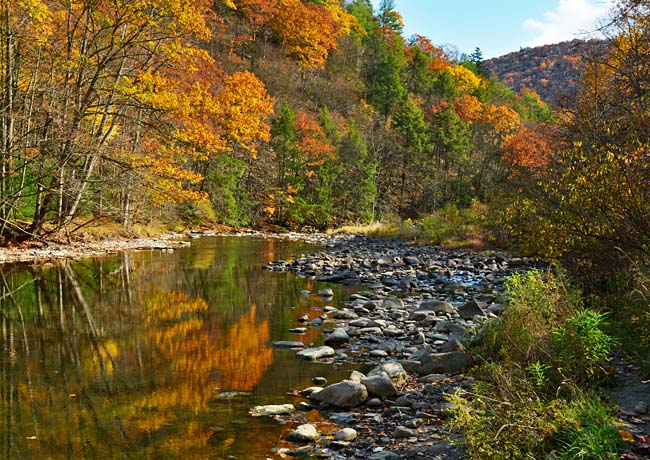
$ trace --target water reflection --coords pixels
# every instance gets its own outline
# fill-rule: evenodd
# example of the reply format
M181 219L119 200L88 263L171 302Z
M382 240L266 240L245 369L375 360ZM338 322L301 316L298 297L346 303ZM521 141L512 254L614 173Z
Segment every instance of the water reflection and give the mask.
M312 376L333 372L328 366L298 362L290 351L271 349L272 340L297 339L287 332L297 316L310 312L315 315L324 304L318 297L299 297L301 288L319 289L305 280L260 270L267 261L309 249L295 243L258 239L216 238L198 241L193 247L172 253L146 252L74 262L63 261L47 266L8 265L0 270L0 311L2 352L0 386L0 457L7 459L49 458L54 459L207 459L233 455L242 458L267 458L284 428L271 420L249 418L245 413L254 404L286 401L285 391L307 385ZM251 396L224 400L214 397L224 391L250 392ZM320 340L317 330L301 338L308 343Z

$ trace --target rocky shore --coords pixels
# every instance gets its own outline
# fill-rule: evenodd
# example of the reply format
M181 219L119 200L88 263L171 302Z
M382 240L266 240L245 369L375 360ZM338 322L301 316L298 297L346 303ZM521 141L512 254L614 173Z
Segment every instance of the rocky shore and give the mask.
M74 259L110 254L123 251L148 250L171 250L182 247L189 246L189 242L183 239L186 235L176 234L169 234L154 238L117 239L112 238L89 242L85 241L77 241L69 244L49 243L33 243L28 247L20 247L0 248L0 264L20 262L45 262L53 260Z
M318 328L323 332L323 345L305 349L300 341L274 343L276 347L297 349L296 359L318 360L333 363L352 362L372 369L366 374L354 370L349 378L340 382L315 381L314 386L298 392L304 399L296 405L260 406L251 409L251 415L277 417L295 428L286 435L287 446L279 446L276 453L282 457L385 460L390 459L466 459L459 435L445 429L444 420L452 406L445 398L445 394L471 390L474 380L463 373L473 365L473 357L462 344L481 323L503 312L504 279L516 270L525 270L534 266L534 260L511 257L502 253L476 253L379 240L360 236L346 236L323 241L326 250L291 261L274 261L265 268L274 271L287 271L326 282L360 286L359 290L344 302L345 307L338 309L330 306L296 319L296 328ZM332 432L307 421L307 413L316 409L338 428ZM330 301L333 293L330 288L313 293L304 291L302 295L319 295Z

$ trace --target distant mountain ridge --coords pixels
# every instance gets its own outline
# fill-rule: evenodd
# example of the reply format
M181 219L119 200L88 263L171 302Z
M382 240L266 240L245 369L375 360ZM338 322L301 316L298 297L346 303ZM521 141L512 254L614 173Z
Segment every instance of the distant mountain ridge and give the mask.
M607 42L603 40L592 39L587 41L577 39L572 41L532 48L527 48L500 57L487 60L483 62L489 73L495 74L501 81L514 90L520 93L522 89L531 89L537 92L545 102L555 105L560 102L573 99L586 64L590 59L603 57L607 51Z

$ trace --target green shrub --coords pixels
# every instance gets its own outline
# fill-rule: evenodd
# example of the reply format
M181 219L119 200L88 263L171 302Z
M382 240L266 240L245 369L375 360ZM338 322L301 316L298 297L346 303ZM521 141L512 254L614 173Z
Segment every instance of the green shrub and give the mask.
M517 363L525 368L536 362L551 363L554 353L551 344L552 331L562 323L563 319L570 315L574 308L575 296L571 294L565 278L550 271L531 270L513 274L506 282L508 308L500 317L487 323L481 333L482 348L478 351L487 359L502 359L508 362Z
M463 431L470 456L476 459L506 460L523 459L585 460L614 458L622 444L608 409L590 389L598 381L594 378L616 341L604 331L606 315L583 308L578 292L572 289L561 272L533 270L512 275L507 282L508 309L498 318L486 323L480 333L479 355L485 362L473 372L478 381L472 393L450 395L448 399L456 405L450 425Z
M558 367L562 373L570 375L579 380L595 378L602 370L601 365L608 357L617 340L610 336L602 329L607 325L605 319L608 314L580 308L571 317L567 318L563 325L553 330L553 344L557 355Z
M571 403L565 413L566 418L573 422L560 431L556 440L557 450L548 457L554 460L598 460L619 459L618 453L624 449L624 443L616 428L614 419L608 406L603 403L596 395L584 395Z

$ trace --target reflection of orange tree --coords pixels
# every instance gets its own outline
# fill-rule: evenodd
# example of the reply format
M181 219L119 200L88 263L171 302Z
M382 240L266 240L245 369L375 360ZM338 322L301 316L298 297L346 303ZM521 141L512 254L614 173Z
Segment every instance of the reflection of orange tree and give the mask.
M253 389L271 363L272 359L272 351L269 347L270 331L269 320L257 321L257 308L254 304L249 312L242 315L234 325L228 329L225 339L215 354L218 363L217 367L219 371L218 384L221 388L238 391L248 391Z
M159 292L146 301L144 318L151 344L156 349L150 351L154 367L169 365L172 372L162 372L156 379L155 389L137 402L134 408L136 413L147 415L138 419L137 425L141 429L157 429L174 417L178 407L188 407L197 412L205 409L209 400L213 397L215 385L224 388L241 391L252 389L272 362L272 352L268 345L270 330L268 320L257 322L257 310L255 305L226 330L224 338L210 333L200 315L209 308L203 299L190 299L185 294Z

